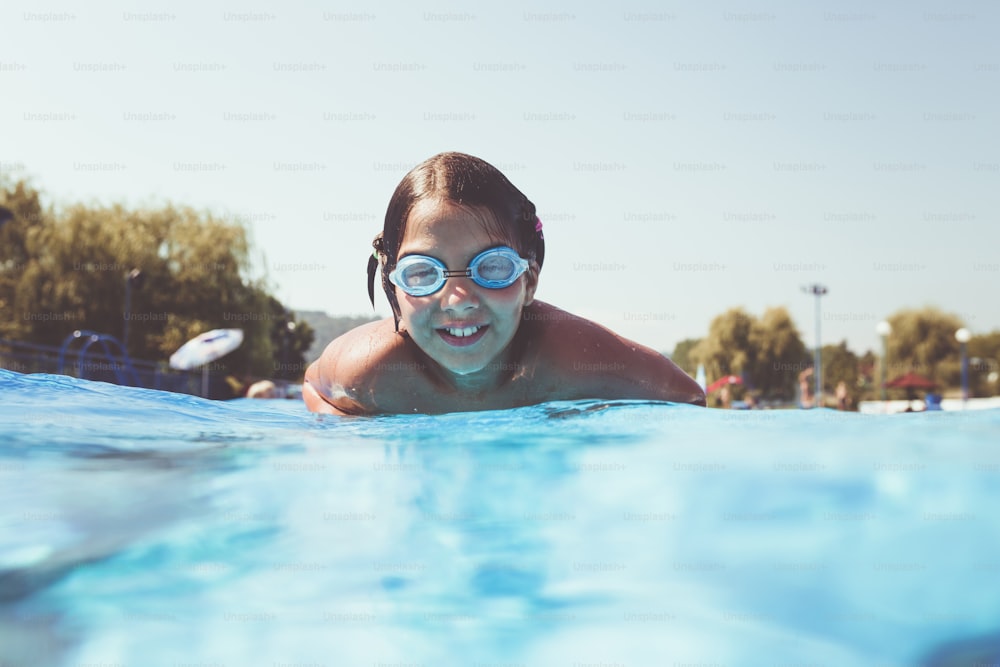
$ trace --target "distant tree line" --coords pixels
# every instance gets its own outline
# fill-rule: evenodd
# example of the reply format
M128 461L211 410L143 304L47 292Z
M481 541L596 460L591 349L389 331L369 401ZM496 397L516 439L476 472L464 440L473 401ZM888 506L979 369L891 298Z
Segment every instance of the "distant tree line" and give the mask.
M239 223L223 220L209 213L170 205L132 210L118 204L109 206L77 204L58 210L43 205L38 191L25 182L0 181L0 338L58 346L73 330L90 330L123 338L128 324L128 351L131 357L164 361L188 339L214 328L238 328L244 330L244 343L238 350L218 361L215 369L238 377L301 378L304 356L314 340L314 331L269 293L265 280L250 276L250 246L246 229Z
M800 373L813 366L813 352L805 346L793 321L785 308L769 308L759 319L741 308L731 309L713 319L705 338L680 341L671 356L682 369L694 375L699 364L703 365L709 382L729 374L741 377L743 384L733 388L737 398L749 391L762 400L791 401L796 397ZM880 398L882 362L888 380L912 371L933 380L940 390L959 387L961 371L960 346L954 334L964 324L959 317L931 307L901 310L886 318L892 329L886 340L887 353L868 351L859 356L847 347L846 342L824 345L821 351L823 391L831 395L842 381L854 406L859 400ZM1000 370L1000 330L972 337L967 345L970 396L991 396L997 393L997 377ZM904 398L904 390L889 390L889 398Z

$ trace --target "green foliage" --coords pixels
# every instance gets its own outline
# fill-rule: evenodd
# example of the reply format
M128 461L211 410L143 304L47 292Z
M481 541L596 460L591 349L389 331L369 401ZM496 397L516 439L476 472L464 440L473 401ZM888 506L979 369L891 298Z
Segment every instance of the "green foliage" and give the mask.
M766 399L790 400L794 397L798 374L806 367L807 354L798 331L785 308L769 308L760 319L739 308L732 309L713 319L707 336L692 347L688 354L694 364L704 363L709 382L729 374L743 377L746 385Z
M698 362L691 357L691 352L702 339L686 339L681 341L676 345L672 355L669 355L672 361L684 371L693 376L697 371Z
M848 349L846 341L842 341L838 345L824 345L821 352L823 380L824 390L833 392L840 382L844 382L851 388L859 385L859 358L855 353Z
M848 349L846 341L842 341L839 345L823 345L821 352L823 388L825 392L835 393L838 385L843 382L846 388L851 406L856 406L861 396L864 383L860 371L860 361L857 355Z
M880 378L876 375L879 371L879 357L871 350L865 350L867 351L858 358L858 388L857 401L864 400L875 400L880 398Z
M973 336L967 344L967 352L969 359L969 378L970 396L981 397L1000 395L1000 330L988 334Z
M759 319L736 307L713 319L706 338L681 342L675 351L674 360L690 373L699 363L704 363L709 382L728 374L740 375L748 386L765 399L789 400L795 397L798 374L812 365L811 355L803 343L792 319L784 308L771 308ZM911 371L930 377L942 391L960 385L960 349L954 333L963 325L957 316L930 308L901 310L887 319L893 330L888 337L887 380ZM878 399L881 395L881 368L877 354L867 350L860 358L842 342L837 345L825 345L822 350L824 392L834 394L839 382L844 382L853 406L861 400ZM973 337L968 344L970 396L1000 395L1000 331ZM906 390L888 390L889 398L904 398Z
M707 378L710 382L722 376L730 374L741 375L746 368L752 356L750 336L754 318L739 307L727 311L712 320L708 334L689 350L689 356L694 363L704 364Z
M755 363L751 377L752 384L764 398L772 398L788 400L794 397L799 374L808 364L806 360L808 356L805 346L791 317L784 307L768 308L760 320L754 322L751 332L751 343L753 347Z
M27 320L14 316L17 290L21 275L26 271L29 259L27 239L42 225L45 215L40 202L39 193L23 181L12 185L0 179L0 314L0 338L18 338L27 328Z
M288 328L294 317L281 303L269 295L264 284L249 275L249 244L245 228L192 209L170 206L154 209L129 210L119 205L103 206L74 205L58 213L41 209L38 193L22 183L0 188L0 204L15 214L0 230L3 252L0 256L0 337L58 346L74 329L90 329L123 339L126 323L129 329L128 350L132 357L166 361L170 354L195 335L214 328L243 328L244 345L212 366L216 370L240 376L286 377L289 366L303 366L302 356L312 343L312 329L307 325ZM142 271L141 283L133 284L126 304L127 276L134 268Z
M933 307L926 307L921 309L908 309L899 311L887 319L892 328L887 340L887 372L889 380L910 371L923 375L937 382L940 388L959 384L960 365L959 358L960 346L955 337L956 331L964 325L957 315L945 313Z

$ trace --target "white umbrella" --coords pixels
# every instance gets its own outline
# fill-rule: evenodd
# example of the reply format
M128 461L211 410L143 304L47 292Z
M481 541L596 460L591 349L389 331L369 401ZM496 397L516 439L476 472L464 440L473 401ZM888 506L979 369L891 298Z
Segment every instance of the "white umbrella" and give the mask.
M202 385L202 396L207 395L207 382L208 374L207 364L228 354L238 348L243 343L244 335L242 329L216 329L201 334L190 340L169 357L169 367L181 370L189 370L201 366L203 370Z

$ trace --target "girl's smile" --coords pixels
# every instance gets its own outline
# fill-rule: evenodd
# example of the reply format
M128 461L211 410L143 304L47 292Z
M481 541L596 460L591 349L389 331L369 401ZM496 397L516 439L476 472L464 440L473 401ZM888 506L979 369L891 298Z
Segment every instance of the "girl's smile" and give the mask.
M457 347L463 347L470 346L482 339L488 329L488 325L464 325L458 324L439 328L438 332L444 341L450 345Z

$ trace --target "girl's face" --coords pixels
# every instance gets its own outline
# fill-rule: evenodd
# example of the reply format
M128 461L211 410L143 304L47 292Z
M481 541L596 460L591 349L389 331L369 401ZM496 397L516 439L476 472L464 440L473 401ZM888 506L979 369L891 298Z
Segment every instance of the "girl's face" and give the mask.
M537 284L538 266L533 261L530 268L510 286L502 289L490 289L479 286L469 277L449 277L439 291L428 296L412 297L396 286L396 296L400 309L401 326L419 348L446 370L462 376L484 371L485 379L501 374L503 356L518 329L524 307L532 302ZM415 254L431 256L443 262L449 270L463 270L482 251L505 243L490 237L484 224L489 212L460 206L444 200L430 199L418 201L409 214L397 258Z

